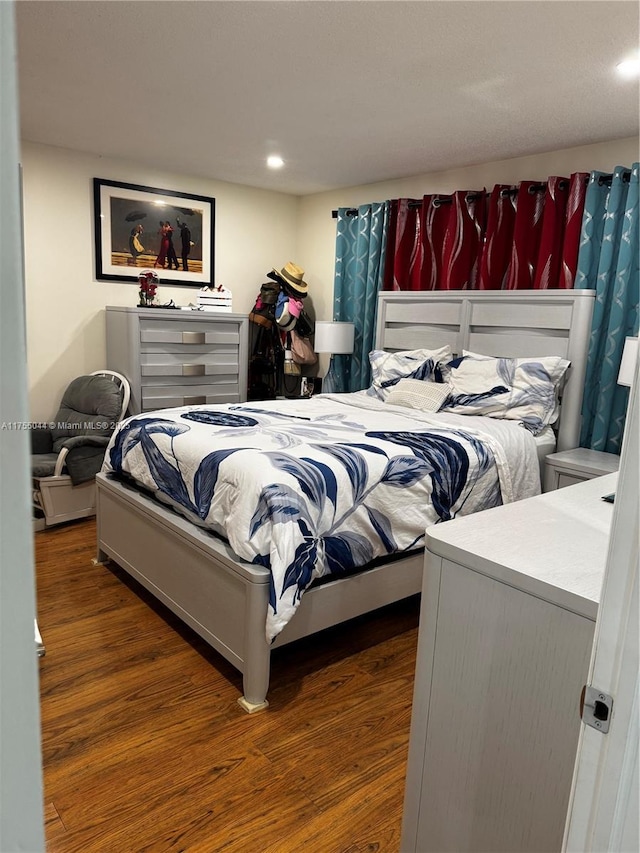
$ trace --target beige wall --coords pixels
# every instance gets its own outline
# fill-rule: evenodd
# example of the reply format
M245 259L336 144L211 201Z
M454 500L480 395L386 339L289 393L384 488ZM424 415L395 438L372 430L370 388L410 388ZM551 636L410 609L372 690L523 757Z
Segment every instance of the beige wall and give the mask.
M300 198L191 176L159 172L143 165L27 143L22 148L24 203L27 330L31 416L34 421L48 420L54 414L63 389L74 376L105 366L104 306L137 304L137 285L100 282L94 278L92 178L97 177L211 196L216 199L215 283L232 289L234 311L247 314L269 269L293 260L305 269L310 291L307 307L319 319L331 319L335 246L335 221L331 216L332 209L373 201L467 188L474 189L527 179L542 180L549 175L601 169L609 172L617 164L628 165L638 159L638 138L631 138L393 181L350 188ZM161 286L158 292L162 302L172 299L179 305L194 299L197 289Z
M597 170L609 171L617 165L629 165L639 159L638 137L562 150L538 155L471 166L464 168L327 192L302 198L298 228L297 247L301 265L308 271L307 279L314 294L317 320L332 319L333 276L335 253L335 221L331 216L332 209L394 198L419 197L430 192L446 193L461 189L479 190L483 187L490 189L497 183L515 183L521 180L544 180L550 175L569 175L573 172Z
M31 414L34 421L48 420L56 412L62 391L74 376L105 366L104 306L109 305L136 305L139 291L135 284L96 281L94 273L93 226L93 177L97 177L209 196L216 198L215 253L215 282L232 289L234 311L245 314L251 309L260 286L273 266L281 266L296 257L297 212L300 200L296 197L183 175L160 172L135 163L113 160L51 147L24 143L22 148L28 360ZM158 296L163 303L171 299L183 306L196 298L197 288L162 286L162 276Z

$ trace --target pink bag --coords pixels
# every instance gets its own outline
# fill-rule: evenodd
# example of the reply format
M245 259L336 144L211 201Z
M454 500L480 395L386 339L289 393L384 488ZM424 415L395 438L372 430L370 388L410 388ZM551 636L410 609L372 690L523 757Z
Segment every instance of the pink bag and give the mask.
M294 329L290 332L292 360L298 364L305 365L311 365L317 363L317 356L313 349L309 338L305 338L301 336Z

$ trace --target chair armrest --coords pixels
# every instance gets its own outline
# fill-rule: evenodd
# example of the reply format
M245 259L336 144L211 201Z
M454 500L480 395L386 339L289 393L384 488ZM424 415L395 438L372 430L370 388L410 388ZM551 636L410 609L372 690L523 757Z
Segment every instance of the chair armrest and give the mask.
M31 454L43 454L53 452L53 441L51 432L49 429L42 427L36 427L30 430L31 442Z
M61 443L61 448L70 451L80 447L90 446L97 447L104 447L106 448L111 438L107 436L79 435L64 439Z
M101 453L97 450L93 453L77 453L83 448L106 448L110 440L108 436L82 436L74 436L64 440L58 455L54 472L54 476L60 476L65 466L69 464L69 455L84 458L99 458ZM79 482L83 481L77 478L75 472L71 474L73 480Z

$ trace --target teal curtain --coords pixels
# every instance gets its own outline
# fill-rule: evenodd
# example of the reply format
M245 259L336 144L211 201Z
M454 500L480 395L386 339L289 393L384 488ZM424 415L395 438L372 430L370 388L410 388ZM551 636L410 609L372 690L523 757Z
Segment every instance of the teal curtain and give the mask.
M596 290L596 296L588 356L582 416L581 446L606 452L620 453L629 389L618 385L617 378L625 337L638 335L639 270L639 210L638 205L639 163L635 163L632 168L617 167L610 178L599 171L591 173L586 195L575 288Z
M360 205L355 215L346 208L338 209L336 247L336 260L334 284L334 320L354 323L354 351L352 356L338 355L333 358L333 368L337 376L339 389L345 391L358 391L370 385L370 368L368 356L374 345L376 326L377 297L382 285L389 218L389 202Z

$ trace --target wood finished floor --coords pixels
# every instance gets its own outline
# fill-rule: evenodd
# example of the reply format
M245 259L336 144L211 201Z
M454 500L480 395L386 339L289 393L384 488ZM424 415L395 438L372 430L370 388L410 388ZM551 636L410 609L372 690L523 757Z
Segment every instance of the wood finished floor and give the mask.
M93 566L95 522L91 519L35 534L39 623L47 653L40 661L41 707L47 853L162 853L167 850L194 853L398 853L417 637L418 603L415 599L273 652L269 709L250 717L235 702L241 691L241 675L116 566Z

